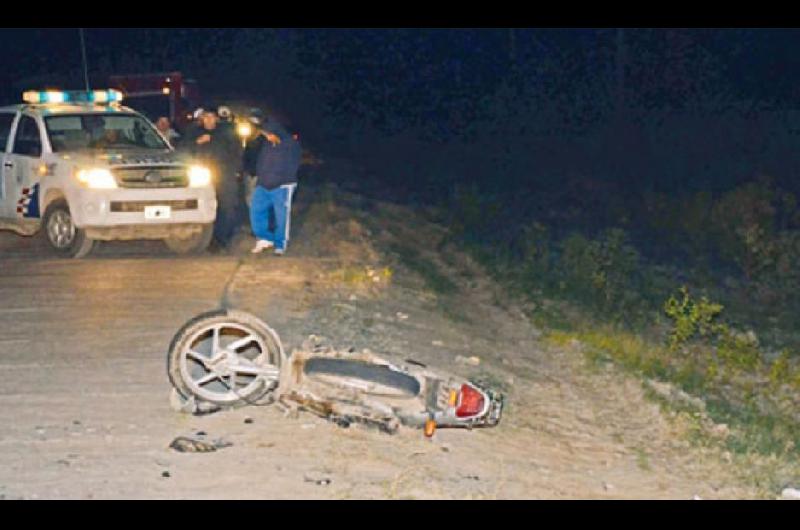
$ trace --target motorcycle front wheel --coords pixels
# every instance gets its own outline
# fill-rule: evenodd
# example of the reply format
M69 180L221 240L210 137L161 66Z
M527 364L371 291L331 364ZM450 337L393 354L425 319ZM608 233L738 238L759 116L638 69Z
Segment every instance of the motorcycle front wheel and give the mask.
M281 367L285 361L285 355L278 335L262 321L251 314L235 310L221 309L199 315L184 324L171 341L168 354L167 369L169 380L181 396L187 399L192 397L222 406L236 406L253 403L262 399L277 388Z

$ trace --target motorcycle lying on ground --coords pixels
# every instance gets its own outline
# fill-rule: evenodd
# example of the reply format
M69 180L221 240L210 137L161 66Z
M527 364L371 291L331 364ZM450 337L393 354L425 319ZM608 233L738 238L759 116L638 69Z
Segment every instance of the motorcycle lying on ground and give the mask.
M173 406L182 411L199 414L246 405L280 404L287 412L308 411L344 427L355 423L375 427L386 433L395 433L401 425L424 429L426 435L431 437L437 427L481 427L498 425L503 407L503 395L475 382L431 368L416 361L394 362L369 352L339 351L319 337L311 336L291 356L287 355L276 332L252 314L236 310L221 309L198 315L189 321L176 333L169 347L167 369L173 388Z

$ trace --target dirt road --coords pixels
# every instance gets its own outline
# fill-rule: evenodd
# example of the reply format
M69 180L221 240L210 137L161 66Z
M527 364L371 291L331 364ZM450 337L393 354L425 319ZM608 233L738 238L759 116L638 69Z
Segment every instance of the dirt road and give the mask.
M535 329L520 312L494 304L494 286L475 269L466 281L450 267L460 290L446 298L429 292L415 275L376 251L369 240L389 236L370 233L342 208L330 219L330 205L308 206L296 219L294 243L287 257L249 256L246 238L230 256L173 257L157 243L108 244L83 261L52 258L40 241L0 233L0 496L7 498L674 498L752 498L760 494L744 485L716 452L690 446L680 428L644 397L640 384L613 371L591 372L578 352L546 348ZM357 428L343 429L311 416L285 419L275 407L247 408L198 417L171 411L165 366L167 345L179 325L197 313L218 307L223 301L259 315L277 330L289 352L311 333L324 335L336 344L419 359L467 375L489 377L507 390L510 402L504 420L495 430L439 431L431 442L418 431L404 430L394 436ZM198 432L233 443L215 453L178 454L167 447L174 437ZM392 265L392 279L374 283L358 271ZM479 356L481 365L473 367L454 362L457 356ZM403 219L402 213L386 208L386 219Z

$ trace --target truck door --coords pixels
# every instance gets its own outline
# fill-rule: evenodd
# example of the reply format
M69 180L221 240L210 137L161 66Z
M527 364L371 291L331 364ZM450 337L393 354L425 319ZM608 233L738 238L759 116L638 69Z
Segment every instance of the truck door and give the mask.
M39 180L37 168L42 155L42 139L39 126L35 118L29 115L23 114L19 119L14 136L11 153L6 155L4 163L4 174L6 186L7 199L6 203L12 209L9 213L19 219L40 217L38 196Z
M15 217L15 208L13 208L13 199L10 195L10 190L12 186L10 182L13 178L13 165L10 159L9 151L11 131L14 120L16 116L16 112L2 112L0 115L0 218L10 218Z

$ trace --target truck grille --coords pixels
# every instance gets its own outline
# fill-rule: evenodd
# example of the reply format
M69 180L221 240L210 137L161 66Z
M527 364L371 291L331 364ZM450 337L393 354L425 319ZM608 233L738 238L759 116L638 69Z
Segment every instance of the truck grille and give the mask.
M166 166L147 167L137 166L139 167L121 168L112 169L119 186L125 188L169 188L186 187L188 184L188 177L186 168L182 166Z
M187 200L172 200L160 201L156 200L140 201L112 201L110 204L110 211L115 213L124 212L143 212L146 206L169 206L173 211L186 210L196 210L198 207L198 201L195 199Z

